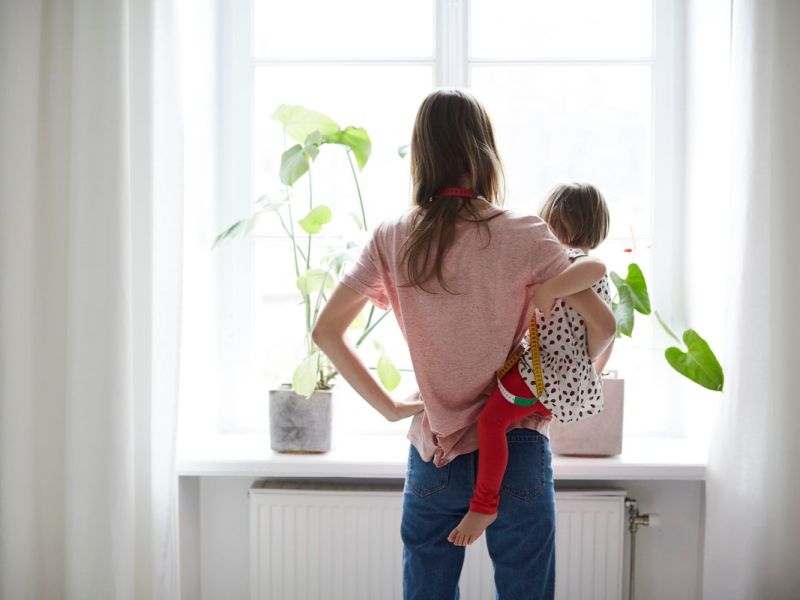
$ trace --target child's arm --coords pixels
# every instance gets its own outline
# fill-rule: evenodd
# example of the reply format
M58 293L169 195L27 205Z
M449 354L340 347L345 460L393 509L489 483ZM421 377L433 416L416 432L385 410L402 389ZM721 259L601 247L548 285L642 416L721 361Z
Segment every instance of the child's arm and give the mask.
M589 288L605 275L606 269L604 263L592 257L584 257L575 261L562 272L540 284L533 286L534 294L533 302L537 309L548 318L556 298L564 298Z
M604 368L610 354L610 349L615 337L616 329L616 320L611 309L591 287L569 296L563 299L580 314L584 321L587 333L587 342L589 355L592 360L597 362L595 368L599 367ZM599 364L602 359L602 365Z

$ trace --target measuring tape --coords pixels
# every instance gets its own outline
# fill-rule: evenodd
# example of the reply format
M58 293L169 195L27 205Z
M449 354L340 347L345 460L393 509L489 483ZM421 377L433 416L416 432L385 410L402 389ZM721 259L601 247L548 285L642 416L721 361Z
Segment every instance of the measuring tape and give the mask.
M529 332L531 356L531 363L533 368L536 387L536 394L537 398L541 398L544 394L544 383L541 364L541 358L539 344L538 326L536 319L536 312L533 313L529 326ZM509 372L511 368L515 366L524 353L524 347L520 344L511 354L507 359L504 364L497 372L498 381Z

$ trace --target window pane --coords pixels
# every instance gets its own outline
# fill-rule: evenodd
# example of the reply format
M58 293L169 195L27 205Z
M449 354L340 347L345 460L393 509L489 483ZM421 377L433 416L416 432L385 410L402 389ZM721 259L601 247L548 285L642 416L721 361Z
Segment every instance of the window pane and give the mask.
M255 189L257 194L269 193L279 185L280 157L285 148L281 124L269 118L279 104L297 104L325 113L343 127L349 125L364 127L372 140L372 155L359 177L367 209L368 225L372 227L383 219L397 215L409 205L409 161L398 156L398 147L409 143L416 109L431 88L432 68L424 66L264 66L255 68ZM326 230L339 232L354 223L350 213L358 211L356 191L344 148L339 146L324 146L312 167L315 202L323 202L333 209L334 221ZM295 192L302 206L308 197L308 182L304 179L295 186Z
M645 58L650 56L652 47L651 2L643 0L527 0L521 3L517 0L471 0L471 52L473 57L490 58Z
M276 58L326 58L433 57L434 13L432 0L407 0L403 2L376 2L372 0L306 0L298 1L254 0L254 35L256 56Z
M398 155L398 146L409 144L416 108L431 89L432 68L424 66L258 66L255 71L255 193L276 195L281 186L278 175L281 155L290 140L284 141L282 126L270 117L279 104L300 104L328 115L343 127L349 125L365 127L372 141L372 154L364 170L358 174L370 230L383 219L400 215L409 205L409 162ZM266 217L258 223L255 247L253 365L263 365L257 379L267 385L274 385L289 376L303 355L303 328L304 314L295 285L291 247L283 234L278 220ZM332 209L333 219L315 239L314 264L325 247L340 247L346 239L363 240L365 235L358 231L353 215L360 215L357 192L345 150L342 146L325 145L312 166L314 204L326 204ZM410 366L407 348L393 316L388 316L375 331L391 358L402 369ZM294 188L295 222L303 217L309 194L308 177L303 177ZM371 355L371 345L367 344L364 357L373 366L378 358ZM406 372L403 379L414 379Z
M560 181L575 180L593 183L603 192L610 206L612 217L612 236L628 237L632 229L637 236L649 237L651 233L651 93L650 68L637 66L481 66L472 68L472 89L488 108L496 128L499 148L507 170L510 207L523 211L535 211L549 189Z

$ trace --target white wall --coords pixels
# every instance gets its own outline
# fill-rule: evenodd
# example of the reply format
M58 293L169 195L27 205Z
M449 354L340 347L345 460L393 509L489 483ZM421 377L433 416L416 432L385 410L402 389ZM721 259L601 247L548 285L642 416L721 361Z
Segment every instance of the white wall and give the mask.
M199 600L249 600L249 568L248 489L254 480L249 478L215 477L182 478L181 497L182 586L184 599ZM637 598L644 600L699 600L702 547L703 483L672 481L668 482L604 482L591 488L610 487L626 490L629 497L637 499L641 513L659 513L662 523L658 529L640 528L637 539ZM576 487L568 482L558 482L559 486ZM588 487L583 481L578 487Z

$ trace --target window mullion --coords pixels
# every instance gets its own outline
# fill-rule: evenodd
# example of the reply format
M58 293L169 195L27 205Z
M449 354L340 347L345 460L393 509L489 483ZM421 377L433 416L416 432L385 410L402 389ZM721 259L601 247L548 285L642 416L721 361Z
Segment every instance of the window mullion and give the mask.
M468 0L436 0L436 55L435 86L440 87L469 87L469 74L468 61L469 51Z

